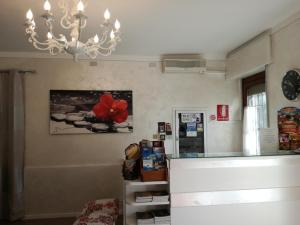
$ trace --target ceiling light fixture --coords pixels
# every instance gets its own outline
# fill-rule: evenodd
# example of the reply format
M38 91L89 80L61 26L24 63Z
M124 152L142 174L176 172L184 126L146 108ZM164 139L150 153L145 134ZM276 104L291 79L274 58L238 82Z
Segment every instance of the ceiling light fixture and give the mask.
M107 56L111 55L112 51L114 51L117 43L121 41L120 36L120 22L116 19L114 25L110 21L111 14L108 9L105 10L104 15L104 21L100 27L100 32L85 42L81 40L81 36L82 30L87 26L87 16L84 15L85 6L82 0L73 0L74 4L71 8L66 0L62 2L59 6L63 10L63 15L60 20L61 27L67 30L70 30L70 40L67 39L65 35L61 34L57 36L53 33L53 25L54 17L51 11L51 5L49 0L45 0L44 7L45 12L40 16L45 20L45 24L48 30L45 41L38 40L38 35L36 31L36 25L32 11L29 9L26 14L26 32L29 41L36 49L49 51L51 55L56 55L60 53L67 53L72 55L75 61L77 61L79 55L85 55L94 60L98 55Z

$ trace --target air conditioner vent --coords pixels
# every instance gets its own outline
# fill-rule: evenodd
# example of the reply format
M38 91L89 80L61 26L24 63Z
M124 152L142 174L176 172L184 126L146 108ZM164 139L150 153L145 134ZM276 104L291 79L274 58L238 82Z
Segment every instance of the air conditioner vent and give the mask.
M183 61L173 60L168 60L165 65L168 67L179 67L186 68L195 67L199 67L203 66L200 61L187 61L181 60ZM203 62L202 64L204 64Z
M189 55L183 54L185 55L181 55L175 54L177 55L164 55L162 58L162 71L165 73L178 73L182 72L189 73L204 73L206 70L206 61L199 56L201 55L194 55L196 54Z

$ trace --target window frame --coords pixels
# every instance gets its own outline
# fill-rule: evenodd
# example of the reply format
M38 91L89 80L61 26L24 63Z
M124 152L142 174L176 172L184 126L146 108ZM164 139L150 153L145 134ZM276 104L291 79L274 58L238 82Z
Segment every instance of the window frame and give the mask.
M247 93L250 88L256 85L261 84L266 84L266 71L261 71L263 72L258 73L242 79L242 100L243 108L247 106Z

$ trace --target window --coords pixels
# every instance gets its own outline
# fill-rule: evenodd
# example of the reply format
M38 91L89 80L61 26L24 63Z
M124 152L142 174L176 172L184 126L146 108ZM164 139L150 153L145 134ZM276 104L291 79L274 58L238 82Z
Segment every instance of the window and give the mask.
M243 149L245 153L252 155L260 154L260 143L259 130L267 127L268 123L267 112L267 101L266 94L265 75L265 71L246 78L242 80L243 99L244 113L243 141Z

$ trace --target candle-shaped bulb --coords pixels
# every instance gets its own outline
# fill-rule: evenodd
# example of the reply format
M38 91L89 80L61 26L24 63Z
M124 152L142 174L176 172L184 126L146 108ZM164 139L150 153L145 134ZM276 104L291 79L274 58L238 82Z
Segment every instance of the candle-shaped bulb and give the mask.
M118 31L119 30L121 25L120 26L120 22L116 19L116 20L114 25L116 30Z
M29 9L26 14L26 18L29 20L32 20L33 18L33 14L31 10L32 9Z
M106 9L104 13L104 16L105 20L109 20L110 18L110 13L108 9Z
M83 12L84 10L84 5L82 1L80 0L77 5L77 9L79 12Z
M46 0L44 4L44 10L49 11L51 10L51 6L49 1L47 0Z
M115 36L113 29L110 34L111 41L112 40L114 40Z
M97 43L99 42L99 38L97 34L94 36L94 42Z
M60 41L65 42L67 41L65 36L62 35L60 39Z
M49 31L47 34L47 38L50 39L52 39L53 36L52 35Z

